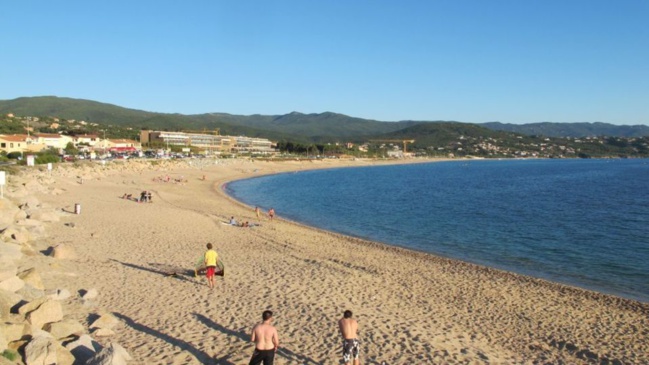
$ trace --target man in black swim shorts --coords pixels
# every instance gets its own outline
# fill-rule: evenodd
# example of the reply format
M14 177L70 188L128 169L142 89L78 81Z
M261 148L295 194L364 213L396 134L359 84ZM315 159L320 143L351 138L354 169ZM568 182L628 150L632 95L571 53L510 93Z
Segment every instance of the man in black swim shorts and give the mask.
M257 365L263 363L265 365L273 365L275 352L277 351L279 344L277 330L270 324L273 320L273 313L267 309L262 315L262 323L256 325L252 330L251 341L255 343L255 350L251 359L248 365Z
M360 343L357 337L358 324L356 320L352 318L352 313L350 310L346 310L342 319L339 320L339 329L343 338L343 362L346 364L351 364L353 360L353 365L359 365L360 361L359 357L360 353Z

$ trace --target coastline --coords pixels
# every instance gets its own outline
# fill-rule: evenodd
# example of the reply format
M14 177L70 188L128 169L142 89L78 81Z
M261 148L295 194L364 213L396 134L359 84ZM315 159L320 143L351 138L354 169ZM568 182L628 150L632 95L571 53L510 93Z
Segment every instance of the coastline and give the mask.
M111 173L86 173L83 185L77 182L78 172L53 177L51 184L61 184L64 194L39 194L39 199L56 208L67 209L77 201L84 207L81 215L65 215L50 227L50 239L32 244L37 248L57 242L70 242L82 259L61 264L39 256L22 267L40 264L48 274L44 284L51 289L64 286L76 291L95 286L101 295L91 306L77 298L69 299L67 315L87 324L89 315L98 311L114 312L122 321L112 339L127 348L137 363L200 364L245 364L252 352L247 333L264 308L275 310L282 348L278 354L281 363L336 363L340 354L335 322L344 309L351 309L359 319L364 363L531 363L546 362L587 363L595 359L633 363L649 362L647 304L402 248L359 239L281 219L273 222L263 219L259 228L238 228L222 224L232 216L256 222L252 208L226 194L222 189L224 183L260 175L317 168L367 166L376 161L272 162L233 160L214 165L165 167L165 171L129 168ZM169 264L189 269L208 241L213 241L226 263L227 277L217 283L217 292L210 292L203 279L184 274L176 278L164 277L157 268ZM153 204L138 204L118 198L125 192L146 189L154 192ZM188 182L183 185L152 182L156 175L182 176ZM74 230L64 223L75 222Z

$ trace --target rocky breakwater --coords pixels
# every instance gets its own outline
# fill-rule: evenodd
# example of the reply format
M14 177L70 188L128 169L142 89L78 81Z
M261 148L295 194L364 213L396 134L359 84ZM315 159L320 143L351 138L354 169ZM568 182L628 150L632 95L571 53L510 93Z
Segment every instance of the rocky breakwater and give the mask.
M49 288L44 284L43 275L49 275L42 268L52 264L64 265L65 260L76 260L75 248L62 244L50 244L46 229L53 224L61 224L61 216L69 213L43 204L35 197L41 194L66 194L65 190L56 186L56 177L45 171L31 169L10 177L4 198L0 199L0 365L9 364L43 365L56 364L66 365L89 364L126 364L131 358L125 349L115 342L108 342L102 345L92 337L100 337L105 341L110 338L120 321L108 311L100 309L89 315L89 325L84 325L66 315L66 304L73 300L86 301L92 300L97 294L94 288L75 295L65 288ZM58 176L71 176L79 171L59 168ZM87 178L100 178L102 173L95 173L91 165ZM109 171L119 171L125 167L111 167Z

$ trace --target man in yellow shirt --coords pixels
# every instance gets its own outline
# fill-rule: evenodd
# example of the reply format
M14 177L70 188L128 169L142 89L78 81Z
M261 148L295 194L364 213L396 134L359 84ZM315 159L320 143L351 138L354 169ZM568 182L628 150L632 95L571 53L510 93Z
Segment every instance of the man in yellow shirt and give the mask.
M216 288L215 287L215 271L217 264L218 260L218 256L217 251L213 250L213 246L211 243L207 243L207 250L204 255L204 261L206 268L206 277L208 282L208 286L212 289Z

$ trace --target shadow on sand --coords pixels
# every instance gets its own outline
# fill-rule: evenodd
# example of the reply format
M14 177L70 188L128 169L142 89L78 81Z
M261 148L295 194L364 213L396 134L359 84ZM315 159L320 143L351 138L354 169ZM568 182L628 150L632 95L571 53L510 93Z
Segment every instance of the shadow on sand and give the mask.
M119 313L114 312L113 314L118 318L122 320L130 327L136 330L164 341L189 353L197 359L200 364L223 364L232 365L234 364L227 363L215 362L215 360L206 353L194 347L188 342L178 339L139 323L127 316Z
M169 265L152 263L148 263L153 267L147 267L129 263L123 262L116 260L112 259L110 260L121 264L125 266L141 270L150 272L169 277L172 277L181 280L190 282L196 285L198 284L193 280L194 276L194 271ZM190 275L191 279L186 277Z
M209 328L213 329L229 336L233 336L242 341L246 342L250 340L250 334L233 330L225 327L198 313L193 313L197 320ZM280 347L277 352L277 354L290 363L296 362L300 364L313 364L322 365L325 363L316 361L311 358L296 353L285 347L280 342ZM221 365L221 363L217 358L217 363ZM223 364L227 364L224 361Z

